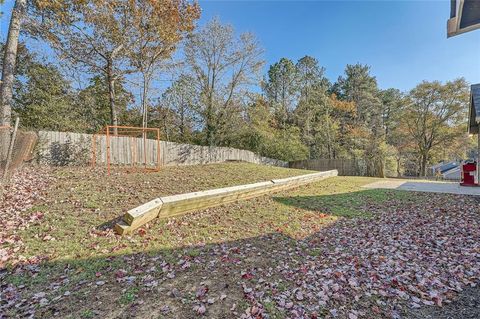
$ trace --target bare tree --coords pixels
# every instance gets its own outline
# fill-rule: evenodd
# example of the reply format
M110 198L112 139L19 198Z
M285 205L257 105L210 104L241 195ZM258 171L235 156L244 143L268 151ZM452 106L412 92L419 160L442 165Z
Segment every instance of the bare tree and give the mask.
M137 72L141 73L142 85L141 99L142 103L142 126L147 128L148 118L148 104L150 89L152 83L156 75L161 68L166 66L165 62L170 59L172 54L175 50L178 43L185 37L186 33L191 32L194 28L194 24L201 14L197 3L192 4L185 0L167 1L154 1L144 0L142 1L137 1L130 8L130 25L133 44L130 49L129 58L131 64Z
M193 106L199 102L196 99L196 95L192 89L192 79L182 74L164 93L160 102L161 103L157 108L167 109L175 115L174 120L169 131L175 132L175 138L177 141L188 142L190 141L195 119L194 108ZM166 126L165 121L163 126Z
M189 37L185 48L185 59L193 81L192 85L200 97L200 102L197 106L197 111L202 118L206 137L207 145L216 145L219 141L219 133L230 117L236 104L242 99L246 89L250 85L258 83L260 70L263 64L261 57L262 52L255 37L250 33L245 33L236 38L233 28L229 25L222 25L218 19L213 19L202 29Z

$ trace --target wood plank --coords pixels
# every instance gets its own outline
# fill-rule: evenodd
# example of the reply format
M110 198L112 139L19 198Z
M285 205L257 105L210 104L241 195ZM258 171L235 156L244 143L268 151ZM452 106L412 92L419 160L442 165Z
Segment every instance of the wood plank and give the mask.
M161 218L169 217L204 208L217 206L226 203L238 200L240 198L247 198L256 194L265 192L269 188L273 186L273 182L262 182L260 183L250 184L238 186L223 188L191 193L162 197L161 199L163 203L162 207L158 216Z
M134 229L130 226L125 223L126 222L121 221L114 226L114 230L117 234L121 235L125 235L131 233Z
M298 186L307 183L316 181L338 175L338 171L332 170L330 171L322 172L263 182L229 187L169 196L158 198L151 201L129 211L124 216L124 223L115 226L115 231L120 234L124 234L134 230L157 217L162 218L167 218L184 214L189 212L217 206L243 199L248 199L284 189Z
M157 217L162 206L162 201L159 197L153 200L135 208L129 211L125 214L123 219L125 223L135 229Z

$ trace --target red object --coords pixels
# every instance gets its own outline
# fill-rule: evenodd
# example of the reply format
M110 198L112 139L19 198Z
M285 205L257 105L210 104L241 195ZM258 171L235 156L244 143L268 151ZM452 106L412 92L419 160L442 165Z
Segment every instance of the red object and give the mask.
M462 166L461 177L461 181L460 185L463 186L479 186L478 183L475 183L475 178L477 166L475 162L471 163L463 163Z

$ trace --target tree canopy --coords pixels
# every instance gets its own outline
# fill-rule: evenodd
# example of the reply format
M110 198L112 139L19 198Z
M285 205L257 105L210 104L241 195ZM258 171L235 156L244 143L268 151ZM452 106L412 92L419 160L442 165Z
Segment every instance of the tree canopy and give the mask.
M468 85L464 80L422 82L408 92L392 88L381 89L369 65L347 64L344 71L333 84L325 75L325 69L315 57L307 55L295 60L284 56L264 69L263 49L253 33L236 33L234 27L215 18L201 26L195 25L201 13L198 3L185 0L120 0L79 0L61 1L38 0L28 3L23 42L19 43L13 85L13 111L22 117L22 125L29 128L89 132L95 132L107 124L159 127L165 140L215 146L229 146L248 149L263 155L289 161L304 159L354 159L363 173L372 176L393 176L405 174L425 175L428 166L439 161L465 158L474 144L465 132ZM46 59L28 44L34 40L48 44L57 54L56 59ZM65 72L65 66L74 69L75 77Z

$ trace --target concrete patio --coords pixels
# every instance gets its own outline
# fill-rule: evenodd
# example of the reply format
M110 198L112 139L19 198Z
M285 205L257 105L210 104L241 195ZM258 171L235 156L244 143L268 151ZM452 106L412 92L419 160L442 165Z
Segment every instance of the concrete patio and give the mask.
M468 187L460 186L458 182L441 182L437 181L417 180L388 179L365 185L364 188L371 189L390 189L412 191L424 192L447 193L453 194L472 195L480 195L480 187Z

